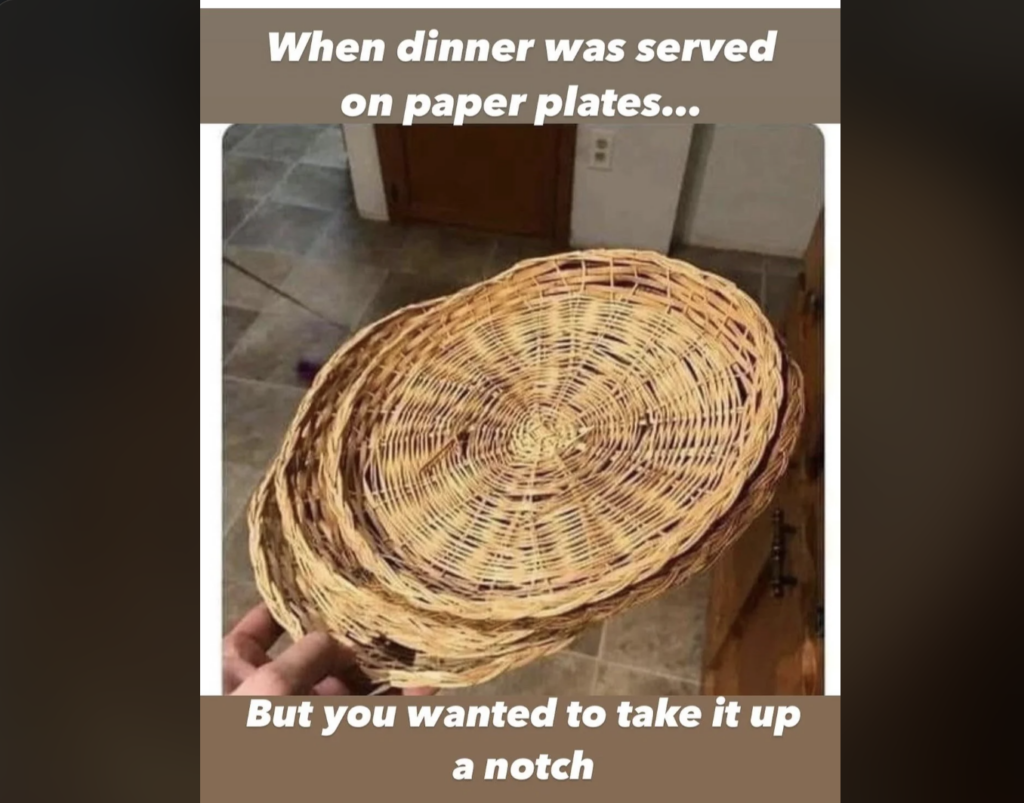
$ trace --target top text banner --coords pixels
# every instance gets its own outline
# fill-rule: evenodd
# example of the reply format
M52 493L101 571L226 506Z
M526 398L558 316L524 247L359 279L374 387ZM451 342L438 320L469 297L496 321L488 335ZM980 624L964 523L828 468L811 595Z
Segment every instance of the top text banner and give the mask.
M721 10L619 9L597 10L510 10L408 9L282 10L200 10L200 123L310 123L345 122L426 124L618 122L636 124L673 122L840 123L840 11L833 9Z

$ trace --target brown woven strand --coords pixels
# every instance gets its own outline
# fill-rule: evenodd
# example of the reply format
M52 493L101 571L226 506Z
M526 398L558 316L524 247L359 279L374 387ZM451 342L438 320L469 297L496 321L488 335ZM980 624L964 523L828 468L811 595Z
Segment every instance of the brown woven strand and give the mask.
M688 265L651 254L604 250L523 262L498 278L439 302L405 309L363 331L332 358L300 407L281 454L250 507L251 550L258 583L273 612L293 636L322 628L354 647L370 676L399 685L467 685L566 646L586 625L656 595L707 567L766 505L791 453L803 414L801 374L785 357L757 307L731 284ZM493 496L492 520L460 515L458 505L472 489L445 480L467 481L467 465L492 470L473 498ZM510 549L524 511L544 505L554 528L531 530L532 548ZM592 501L631 483L643 491L637 504L618 508ZM428 515L446 506L465 536ZM573 498L578 519L559 517L558 496ZM589 466L601 466L574 483L552 477ZM477 433L455 437L461 463L450 456L451 427ZM520 507L508 502L511 487Z

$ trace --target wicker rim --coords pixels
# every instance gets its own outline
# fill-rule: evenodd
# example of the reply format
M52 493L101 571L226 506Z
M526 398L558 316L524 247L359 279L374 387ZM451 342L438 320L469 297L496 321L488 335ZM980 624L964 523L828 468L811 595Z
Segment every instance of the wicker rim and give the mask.
M578 252L523 262L491 281L465 289L424 312L389 340L339 403L317 482L327 518L340 521L340 534L359 565L400 598L412 598L423 609L481 619L558 615L611 595L657 571L666 560L689 547L734 503L774 433L782 394L781 357L772 327L752 301L729 281L651 252L617 251ZM539 366L551 364L555 347L522 345L540 327L538 342L555 340L566 318L592 331L592 342L568 339L570 385L585 364L630 379L632 399L623 399L607 381L581 415L589 455L558 453L522 459L504 444L517 440L523 411L548 401L519 393L520 366L535 358ZM609 328L629 343L636 362L594 357L583 347L605 339ZM640 429L648 432L653 458L640 481L639 453L622 448ZM546 516L520 516L521 494L555 499ZM579 466L591 485L568 506L559 506ZM623 402L644 404L630 365L639 365L651 404L630 409ZM511 485L516 494L493 516L488 509ZM624 432L602 417L608 409L627 418ZM559 383L528 374L527 379L550 394ZM488 462L489 483L473 473L477 463ZM517 346L505 332L518 326L526 332ZM459 428L470 431L461 451L454 448ZM470 401L453 411L451 401L462 390ZM617 471L593 469L605 456ZM632 476L628 495L620 492L623 474ZM659 350L660 361L643 360L644 351ZM691 426L689 433L674 425L673 415ZM558 439L561 427L555 421L547 428ZM504 407L494 388L514 401ZM599 384L585 376L584 391ZM502 556L494 545L507 542ZM559 489L558 472L568 477Z
M450 609L432 610L412 583L395 589L362 564L358 548L369 543L358 529L340 526L326 538L317 528L331 517L302 509L310 503L303 481L329 474L329 461L295 470L292 460L307 460L318 454L317 435L336 430L346 404L354 406L369 366L410 331L418 331L429 311L449 305L451 300L412 305L363 330L330 360L304 399L278 457L253 500L250 510L250 548L258 586L275 616L294 638L313 629L327 630L354 648L370 676L397 685L459 686L479 682L567 645L586 625L652 597L706 568L766 505L792 451L803 414L802 382L798 367L787 361L778 345L780 386L785 375L786 392L780 422L765 433L766 450L743 488L737 489L738 500L713 523L695 546L683 546L642 579L603 596L597 594L577 605L536 618L519 616L469 617ZM579 258L574 254L522 263L491 282L500 282L515 271L559 259ZM331 549L330 560L322 560L322 548ZM599 252L613 257L637 252ZM348 385L340 400L336 391L340 385ZM483 285L462 291L461 295L479 291ZM326 392L334 403L323 405Z

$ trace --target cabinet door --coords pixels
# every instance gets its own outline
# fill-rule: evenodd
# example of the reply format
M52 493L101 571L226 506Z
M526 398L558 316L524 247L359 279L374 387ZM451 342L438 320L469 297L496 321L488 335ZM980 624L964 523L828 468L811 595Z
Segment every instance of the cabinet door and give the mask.
M823 596L824 448L823 227L820 219L805 259L805 271L781 334L805 375L807 412L799 443L771 506L713 567L705 649L704 693L715 695L823 694L823 653L820 626ZM787 578L784 585L774 583L780 576Z
M457 127L442 125L375 125L375 131L391 221L396 222L427 222L547 238L563 244L568 240L576 130L574 125L536 126L511 124L480 124Z

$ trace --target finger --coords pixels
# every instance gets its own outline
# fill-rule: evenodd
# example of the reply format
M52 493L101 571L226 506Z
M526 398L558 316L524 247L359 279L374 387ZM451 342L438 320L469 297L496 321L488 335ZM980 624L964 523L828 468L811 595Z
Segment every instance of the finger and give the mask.
M256 667L235 656L230 656L226 655L223 660L222 670L223 686L223 694L230 694L243 682L256 671Z
M334 647L334 664L330 672L339 677L345 679L347 673L359 670L355 654L351 648L342 642L332 639Z
M263 647L244 634L230 634L224 639L223 646L222 659L225 667L235 664L243 664L249 666L252 671L270 660Z
M283 629L274 619L265 603L261 603L245 614L228 635L229 639L241 641L245 639L256 644L264 653L271 648L283 633Z
M351 694L351 692L344 682L338 678L333 676L328 676L314 686L313 693L319 696L346 696Z
M237 688L235 695L256 695L279 696L309 693L314 686L328 675L337 662L337 644L329 635L322 633L313 633L306 636L283 652L277 659L261 667Z
M439 689L426 687L416 687L412 688L404 688L401 693L404 696L429 696L437 694L438 690Z

